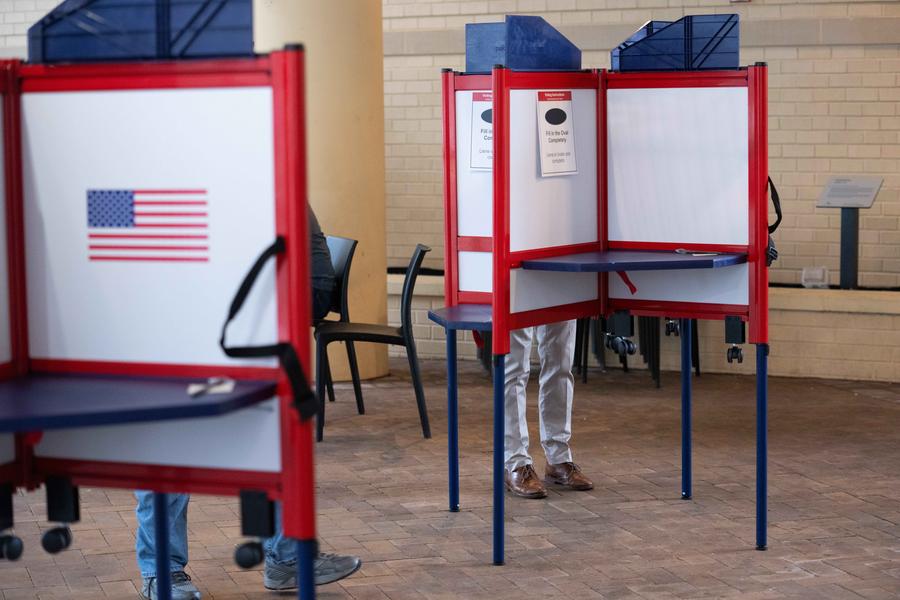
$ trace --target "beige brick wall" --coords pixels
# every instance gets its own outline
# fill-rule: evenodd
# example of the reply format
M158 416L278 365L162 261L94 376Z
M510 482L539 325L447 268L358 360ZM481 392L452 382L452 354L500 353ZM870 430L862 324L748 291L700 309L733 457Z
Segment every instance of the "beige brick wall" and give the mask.
M0 56L25 57L26 37L28 27L41 18L54 7L59 4L59 0L0 0Z
M900 382L900 305L894 292L875 291L817 290L774 288L770 292L770 374L774 376L793 376ZM419 277L413 309L413 320L419 355L423 358L445 358L445 330L432 324L427 317L428 308L443 306L443 279L439 277ZM744 364L727 363L723 323L719 321L700 321L700 358L702 371L753 374L755 370L755 347L744 345ZM661 336L661 366L664 371L680 370L680 348L678 338ZM399 296L403 276L391 274L388 278L389 304L389 322L399 326ZM458 353L460 359L474 359L476 350L469 331L459 334ZM629 366L638 369L646 368L636 354L629 361ZM617 357L607 352L607 364L618 369ZM392 356L405 356L403 348L391 348ZM663 376L671 381L675 374Z
M504 13L540 14L584 49L583 64L587 67L609 67L609 49L648 19L674 19L687 13L736 12L742 17L742 64L767 60L770 70L770 171L781 192L786 217L775 238L782 257L770 274L774 283L799 283L803 266L828 266L832 282L839 281L839 211L814 208L823 183L832 175L863 174L883 176L885 181L874 207L861 215L860 283L869 287L900 287L900 2L755 0L735 5L725 0L550 0L428 1L384 0L388 258L390 266L404 266L416 242L428 243L436 250L426 258L426 267L443 268L443 242L440 68L464 68L464 24L471 22L502 20Z

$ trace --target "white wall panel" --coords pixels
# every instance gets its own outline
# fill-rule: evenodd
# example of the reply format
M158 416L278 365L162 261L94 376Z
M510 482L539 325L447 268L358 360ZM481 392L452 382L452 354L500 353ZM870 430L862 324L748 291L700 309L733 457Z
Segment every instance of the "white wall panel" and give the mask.
M572 89L573 133L575 138L577 174L541 178L537 116L537 90L511 90L509 103L510 121L509 150L510 172L510 251L515 251L598 241L597 219L598 203L597 172L597 121L596 90Z
M274 152L272 94L270 88L231 88L47 93L30 93L23 96L23 149L30 349L35 358L210 364L230 363L218 347L219 330L234 292L253 261L274 239ZM139 189L207 189L209 263L146 262L95 262L88 259L86 194L88 190ZM268 267L230 333L232 343L268 343L277 339L274 267Z
M746 88L727 87L723 88L682 88L610 89L607 96L608 124L608 230L610 241L667 242L747 245L749 232L748 217L748 101Z

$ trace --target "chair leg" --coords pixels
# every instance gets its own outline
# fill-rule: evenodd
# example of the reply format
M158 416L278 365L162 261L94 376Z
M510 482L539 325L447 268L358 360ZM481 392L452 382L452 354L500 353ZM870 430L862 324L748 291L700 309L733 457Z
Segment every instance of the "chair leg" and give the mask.
M410 343L406 347L407 354L420 418L423 434L426 439L431 438L430 428L422 383L416 350L414 344Z
M583 337L581 351L581 365L582 383L586 384L588 379L588 366L591 323L591 318L584 318Z
M581 374L581 360L580 358L584 327L582 319L576 319L575 342L575 351L573 359L573 373L577 374Z
M346 346L349 366L350 368L352 381L358 409L358 414L362 415L365 414L365 410L361 388L361 385L354 343L351 341L347 341Z
M325 417L325 387L326 373L328 372L327 357L327 345L323 344L317 339L316 348L316 397L319 403L319 410L317 414L317 434L316 438L318 442L323 440Z
M327 364L325 371L325 382L328 395L328 400L331 402L335 402L335 396L332 376L330 368L330 364Z

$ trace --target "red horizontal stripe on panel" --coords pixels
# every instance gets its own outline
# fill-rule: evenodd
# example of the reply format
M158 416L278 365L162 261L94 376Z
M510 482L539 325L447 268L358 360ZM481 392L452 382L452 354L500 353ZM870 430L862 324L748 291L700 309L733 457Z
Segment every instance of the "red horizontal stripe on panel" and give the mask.
M127 261L150 262L209 262L208 257L190 257L158 256L111 256L89 255L89 261Z
M203 200L134 200L134 206L207 206L207 201Z
M644 88L675 88L698 87L748 87L748 73L746 69L732 71L686 72L630 73L607 73L607 84L609 89Z
M191 250L204 251L208 250L208 246L204 246L156 245L144 245L137 244L133 245L89 245L89 250L170 250L189 251Z
M147 224L143 224L135 225L135 228L205 228L207 227L207 225L198 223L199 224L176 223L169 224L162 223L151 223Z
M555 72L523 72L511 71L506 74L509 89L522 89L539 88L546 90L553 88L588 89L599 89L599 73L594 70L571 73Z
M41 79L39 78L104 77L126 76L147 77L165 75L185 77L207 74L268 73L271 68L271 58L266 55L259 55L252 59L244 58L229 58L199 59L187 61L158 61L99 64L94 63L57 65L28 64L21 66L20 73L25 78Z
M203 195L207 193L207 190L199 189L185 189L181 190L173 189L137 189L132 191L136 195L140 194L151 195Z
M600 316L600 299L563 305L509 314L509 329L512 330L527 327L564 321L591 316Z
M454 83L456 91L465 90L473 90L486 91L490 92L492 89L492 76L488 74L482 75L472 75L458 74L454 79Z
M622 310L628 310L638 316L664 316L674 318L692 318L716 320L722 320L726 316L735 316L748 317L750 308L746 305L736 305L705 303L696 303L644 300L609 298L609 306L611 311Z
M208 212L170 212L166 211L160 212L151 212L135 211L134 216L136 217L208 217Z
M703 252L748 253L748 246L744 245L712 244L700 244L685 242L648 242L626 241L614 241L610 240L608 244L609 249L632 250L662 251L669 250L673 251L679 249L695 250Z
M159 377L190 377L205 378L217 376L226 376L236 379L259 380L278 380L281 375L280 369L276 367L251 367L231 365L191 365L164 363L149 363L98 361L64 360L41 358L33 358L30 362L31 371L46 373L73 373Z
M457 239L457 246L459 251L490 252L492 251L492 237L460 236Z
M491 304L492 300L492 294L488 292L459 291L457 295L457 302L463 304Z
M587 252L600 251L602 248L602 243L598 241L586 243L561 246L532 249L512 252L509 253L509 263L518 263L524 260L531 260L536 259L562 256Z
M160 492L223 495L238 495L241 490L253 489L267 492L274 499L280 499L282 487L281 472L250 471L156 465L63 459L55 459L35 457L34 467L39 479L44 480L46 476L64 474L72 478L77 485L88 486L151 490Z
M208 235L202 234L185 234L181 235L177 234L170 235L160 234L105 234L93 233L88 235L90 239L151 239L161 240L164 239L189 239L204 240L208 239Z

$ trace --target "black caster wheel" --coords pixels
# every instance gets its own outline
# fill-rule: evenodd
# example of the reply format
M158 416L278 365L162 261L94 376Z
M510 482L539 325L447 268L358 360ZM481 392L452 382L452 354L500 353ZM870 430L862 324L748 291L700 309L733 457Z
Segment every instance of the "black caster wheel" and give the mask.
M607 339L607 347L621 357L625 357L627 355L633 355L636 351L636 344L630 339L617 336L609 336Z
M247 569L253 568L263 562L264 558L264 551L261 543L257 542L248 542L238 546L235 551L235 563L242 568Z
M736 360L739 364L743 362L743 357L742 348L738 346L733 346L727 350L727 360L730 364Z
M21 539L16 536L10 535L0 536L0 558L4 558L11 561L15 561L19 559L23 552L23 543Z
M680 336L680 323L676 320L667 320L665 324L665 334L667 337L672 335L676 336Z
M61 526L45 531L41 540L41 544L45 551L52 554L58 553L66 549L71 545L72 539L72 534L70 529L65 526Z

